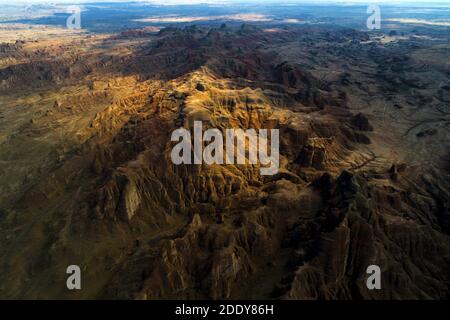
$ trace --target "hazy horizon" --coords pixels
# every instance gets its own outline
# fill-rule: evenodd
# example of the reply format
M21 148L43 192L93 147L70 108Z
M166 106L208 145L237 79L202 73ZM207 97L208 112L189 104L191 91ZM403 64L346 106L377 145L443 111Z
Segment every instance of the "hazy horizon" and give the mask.
M450 5L450 0L446 1L440 0L436 1L412 0L258 0L260 1L252 0L221 0L217 1L209 0L132 0L128 1L116 0L59 0L55 1L37 0L19 0L12 3L8 0L0 0L0 4L6 4L10 6L26 4L66 4L89 3L109 3L120 2L125 3L138 2L159 5L183 5L206 4L219 4L223 5L230 4L256 4L260 3L269 4L341 4L345 5L377 3L382 4L405 4L424 5L428 6L431 4L443 4Z

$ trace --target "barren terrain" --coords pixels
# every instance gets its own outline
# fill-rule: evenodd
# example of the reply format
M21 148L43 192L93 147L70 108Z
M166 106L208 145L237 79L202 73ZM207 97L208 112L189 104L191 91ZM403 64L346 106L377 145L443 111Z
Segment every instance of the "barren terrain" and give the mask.
M314 25L264 26L245 25L221 25L134 29L112 34L97 34L41 27L34 30L15 25L0 29L0 298L124 298L128 299L205 298L362 299L448 299L450 290L450 182L449 178L450 70L450 33L381 33ZM256 165L172 165L170 133L181 126L191 128L195 120L202 120L206 128L280 128L280 172L273 176L261 176ZM83 291L66 290L66 266L73 264L83 267ZM366 268L373 263L382 267L382 290L369 291L366 286Z

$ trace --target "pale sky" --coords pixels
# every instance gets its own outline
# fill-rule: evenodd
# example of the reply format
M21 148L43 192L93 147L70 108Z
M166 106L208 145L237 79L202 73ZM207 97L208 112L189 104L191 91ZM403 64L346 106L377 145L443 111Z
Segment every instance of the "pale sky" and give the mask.
M450 0L220 0L216 1L212 0L130 0L126 1L114 0L44 0L15 0L12 4L12 0L0 0L0 4L7 4L11 5L16 4L37 4L41 3L50 4L66 3L113 2L140 2L158 4L166 4L170 5L183 4L191 4L206 3L211 4L218 3L222 4L227 3L297 3L331 3L350 4L357 3L361 4L370 3L388 3L392 4L399 3L419 3L428 4L433 3L450 4Z

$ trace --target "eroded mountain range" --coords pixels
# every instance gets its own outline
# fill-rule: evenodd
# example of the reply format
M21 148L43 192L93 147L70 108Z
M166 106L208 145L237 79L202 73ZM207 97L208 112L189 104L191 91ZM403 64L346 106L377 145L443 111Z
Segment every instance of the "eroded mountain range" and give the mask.
M35 41L4 42L0 48L0 298L108 298L143 299L180 298L389 299L449 299L450 272L450 208L449 179L450 67L448 34L437 40L431 36L412 32L404 35L363 32L350 29L306 26L280 28L244 25L238 27L222 26L129 30L115 35L76 34L43 37ZM170 161L171 133L179 127L192 128L194 120L202 120L205 128L276 128L280 130L280 171L274 176L261 176L257 165L175 165ZM69 292L65 286L67 266L74 263L83 269L83 290ZM382 290L366 289L366 267L375 264L382 269Z

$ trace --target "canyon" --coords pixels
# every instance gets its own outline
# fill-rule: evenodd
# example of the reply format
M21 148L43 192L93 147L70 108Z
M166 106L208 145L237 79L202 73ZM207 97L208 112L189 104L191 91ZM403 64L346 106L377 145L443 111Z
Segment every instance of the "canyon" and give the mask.
M448 299L450 290L450 151L449 129L450 119L450 41L448 33L418 35L414 29L398 36L323 25L292 25L281 27L236 23L129 30L112 34L67 32L57 35L51 29L39 31L39 39L1 42L0 56L0 297L38 299L236 299ZM279 130L279 170L273 175L261 175L259 164L173 164L171 133L181 127L193 133L195 121L202 121L204 129ZM66 290L66 267L78 264L82 273L82 290ZM371 265L381 266L382 290L368 290L366 268ZM3 40L16 30L1 30Z

